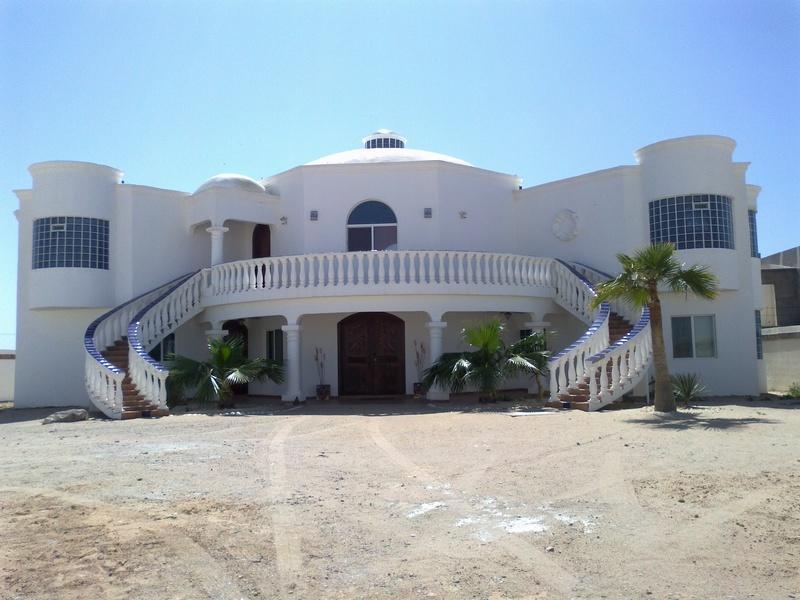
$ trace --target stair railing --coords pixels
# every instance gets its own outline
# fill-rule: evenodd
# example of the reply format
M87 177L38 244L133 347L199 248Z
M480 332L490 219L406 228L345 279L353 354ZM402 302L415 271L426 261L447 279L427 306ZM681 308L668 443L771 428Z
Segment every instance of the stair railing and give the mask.
M596 410L614 402L633 389L647 373L652 359L652 343L649 311L646 307L639 312L624 301L612 303L612 309L630 322L635 322L631 330L621 339L588 358L587 363L587 374L589 381L590 402L589 406L590 410ZM595 285L614 277L580 263L571 263L574 268Z
M123 338L127 333L128 325L133 317L155 297L166 288L174 283L173 281L146 292L120 305L98 317L88 326L84 336L85 374L85 383L88 395L93 404L108 417L115 419L121 418L123 408L122 403L123 398L122 383L125 376L125 371L108 361L102 354L104 350Z
M148 352L160 341L202 310L201 297L202 271L196 271L180 278L161 292L135 314L128 326L129 364L129 373L132 381L143 398L159 409L167 409L166 380L169 372L160 362L149 356Z
M551 273L551 285L555 286L556 293L554 298L557 303L590 326L583 335L566 348L550 357L548 361L548 368L550 376L550 401L557 401L559 394L567 393L568 388L577 386L588 373L588 359L609 345L609 332L610 306L605 301L596 309L591 309L591 303L597 295L588 280L566 262L555 259Z

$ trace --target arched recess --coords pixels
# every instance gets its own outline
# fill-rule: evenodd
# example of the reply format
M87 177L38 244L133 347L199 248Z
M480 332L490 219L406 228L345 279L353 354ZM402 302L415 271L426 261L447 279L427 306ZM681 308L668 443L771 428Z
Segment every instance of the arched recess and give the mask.
M393 210L385 203L375 200L368 200L359 204L351 211L347 221L347 251L393 250L397 250L397 219Z
M269 225L263 224L256 224L253 230L252 239L252 258L271 257L271 233Z
M385 312L364 312L351 315L338 323L339 371L339 395L399 395L405 393L405 322L398 317Z

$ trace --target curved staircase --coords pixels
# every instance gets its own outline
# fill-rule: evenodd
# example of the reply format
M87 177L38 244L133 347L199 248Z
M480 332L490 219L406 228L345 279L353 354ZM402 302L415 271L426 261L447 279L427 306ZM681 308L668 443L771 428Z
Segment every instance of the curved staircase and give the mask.
M579 264L555 259L493 253L450 251L386 251L313 254L255 259L226 263L184 275L133 299L102 315L88 327L84 338L86 388L91 401L109 418L120 419L168 415L166 387L167 369L147 354L164 338L208 306L251 300L292 299L302 297L403 294L510 294L518 297L549 296L562 308L588 325L586 332L572 344L549 359L550 406L596 410L622 397L640 381L649 368L651 353L649 316L646 310L637 315L625 307L603 302L597 309L590 306L596 295L593 285L611 276Z
M169 409L161 408L155 404L145 399L133 382L128 371L129 363L129 347L126 335L101 353L106 360L126 373L121 383L122 395L122 407L121 420L143 417L157 417L169 415Z

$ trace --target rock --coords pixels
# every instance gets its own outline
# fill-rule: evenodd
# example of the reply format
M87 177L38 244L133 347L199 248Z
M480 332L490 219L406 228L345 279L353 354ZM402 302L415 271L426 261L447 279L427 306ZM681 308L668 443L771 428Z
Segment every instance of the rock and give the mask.
M553 546L549 546L545 548L546 553L547 552L554 552L555 548Z
M71 422L87 420L89 416L88 411L84 409L71 409L67 410L61 411L52 414L42 420L42 424L60 423L67 422Z

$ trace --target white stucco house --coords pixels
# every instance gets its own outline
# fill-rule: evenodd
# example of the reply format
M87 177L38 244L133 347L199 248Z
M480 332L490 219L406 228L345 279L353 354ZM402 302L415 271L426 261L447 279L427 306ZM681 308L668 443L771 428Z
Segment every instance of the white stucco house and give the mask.
M632 391L645 391L651 357L649 316L618 305L589 310L593 285L618 271L615 253L632 251L659 239L676 243L682 261L709 265L719 278L721 292L713 303L664 293L665 337L672 372L697 372L713 394L758 394L765 386L759 343L760 270L754 225L758 187L746 182L747 163L733 161L734 140L708 134L661 141L635 151L636 163L524 188L518 176L480 168L453 157L407 147L404 137L383 129L363 139L360 148L326 156L259 181L235 173L213 176L192 193L124 183L119 169L85 162L53 161L31 165L32 189L19 190L18 336L15 399L17 407L87 404L115 418L166 413L165 370L159 360L168 350L202 359L208 335L246 334L249 355L285 361L286 382L249 384L249 395L278 395L287 402L312 396L318 381L314 356L318 348L326 354L326 380L335 395L408 395L418 378L415 347L426 346L425 367L444 351L459 350L461 327L491 317L504 318L510 338L544 327L550 334L550 399L554 403L592 411ZM432 389L429 399L447 399L447 391ZM522 380L508 385L533 388L533 382Z

